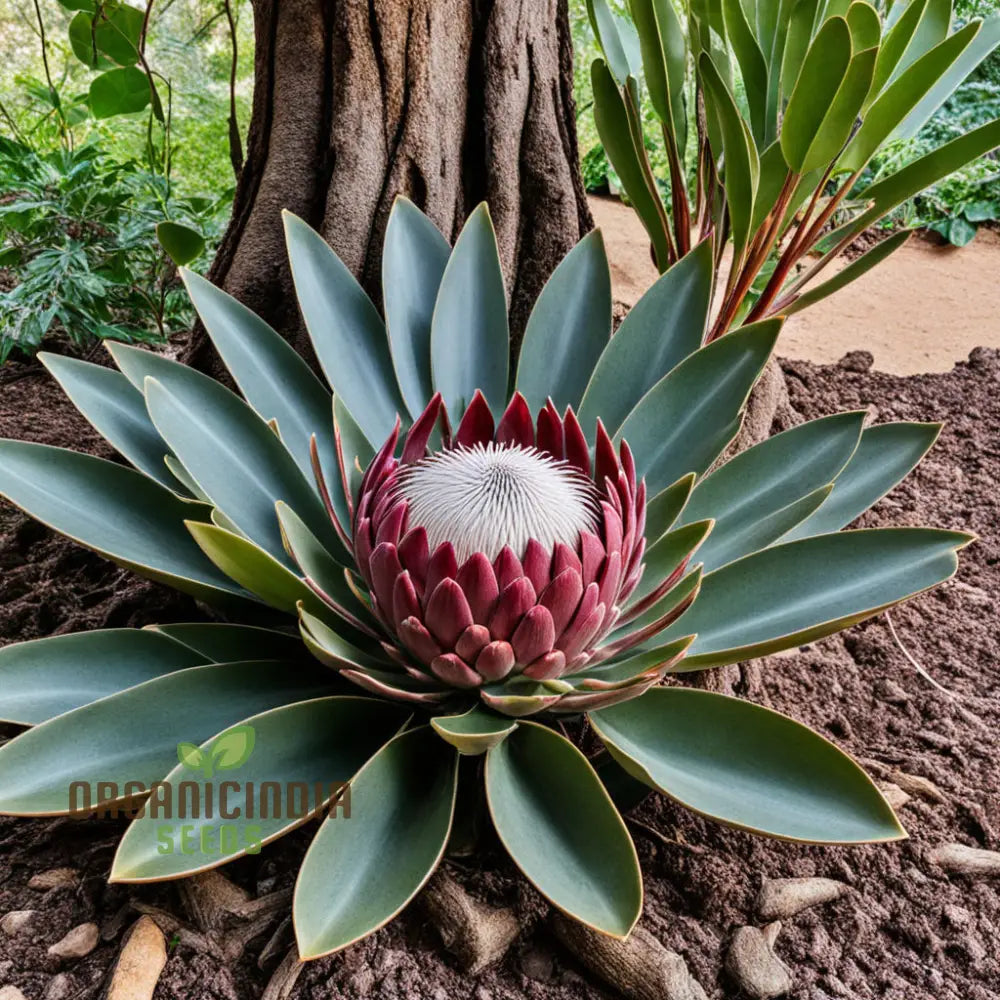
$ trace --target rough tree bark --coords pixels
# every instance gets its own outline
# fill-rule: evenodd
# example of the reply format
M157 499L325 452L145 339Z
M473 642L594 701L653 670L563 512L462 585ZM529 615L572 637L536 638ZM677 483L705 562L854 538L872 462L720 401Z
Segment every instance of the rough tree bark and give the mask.
M256 42L254 95L246 162L238 184L232 221L210 272L211 279L268 320L307 356L311 355L296 309L283 241L281 209L288 209L318 228L377 301L381 240L394 197L406 193L453 240L470 209L487 199L498 235L511 303L512 330L522 331L530 305L556 263L593 226L579 172L572 81L572 49L566 0L535 0L516 4L478 0L253 0ZM196 335L187 359L199 367L214 368L206 340Z

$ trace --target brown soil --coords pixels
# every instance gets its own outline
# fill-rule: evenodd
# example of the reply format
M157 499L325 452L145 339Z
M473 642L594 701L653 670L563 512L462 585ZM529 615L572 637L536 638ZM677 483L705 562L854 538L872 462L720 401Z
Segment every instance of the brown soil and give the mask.
M849 351L862 346L873 353L877 369L903 375L927 372L947 372L977 346L1000 347L1000 232L983 226L973 243L963 248L944 246L936 235L917 235L878 267L850 285L850 292L840 292L790 318L779 339L778 352L783 356L831 365ZM615 298L630 307L658 276L648 254L648 239L634 212L615 198L590 198L595 224L601 228L608 249ZM817 280L822 281L837 271L836 263ZM873 243L872 234L864 234Z
M847 997L862 1000L1000 1000L996 938L1000 927L1000 881L945 875L928 857L933 847L952 840L996 850L1000 845L1000 681L995 669L1000 653L995 605L1000 586L999 494L1000 352L984 348L946 374L902 378L868 370L871 358L859 352L828 368L794 360L784 363L793 403L808 418L848 407L872 406L876 421L905 418L947 420L943 437L917 473L867 516L866 523L923 523L978 531L983 538L966 552L957 580L893 613L896 627L910 651L954 696L943 695L916 674L878 620L747 673L748 694L811 724L862 759L879 780L892 780L896 770L928 779L940 789L940 800L916 795L900 811L912 839L889 847L817 848L771 842L709 824L654 796L633 813L654 834L635 828L648 893L643 924L670 949L680 952L711 997L738 996L723 969L727 946L736 927L756 921L752 903L764 877L818 875L841 879L853 888L845 897L789 919L777 939L776 951L793 971L795 1000ZM135 918L134 903L158 906L189 922L177 884L128 889L104 883L120 824L0 819L0 915L19 908L40 911L34 932L11 939L0 933L0 985L17 984L30 1000L97 996L124 931ZM516 907L524 922L524 935L502 964L474 979L457 972L418 904L372 938L336 957L307 965L289 996L294 1000L375 997L387 1000L496 1000L525 997L565 1000L613 996L559 946L545 921L545 907L496 851L486 850L481 868L455 865L452 871L477 898ZM192 615L190 604L51 537L7 507L0 510L0 637L6 641L108 624L125 625ZM259 997L290 941L287 925L259 965L258 960L283 912L234 962L182 933L171 953L156 994L157 1000ZM42 376L0 387L0 434L101 450L94 436ZM310 833L307 829L223 870L255 897L289 885ZM86 959L59 964L45 950L72 927L90 919L102 926L102 944ZM40 892L26 887L31 874L65 865L80 869L79 886Z

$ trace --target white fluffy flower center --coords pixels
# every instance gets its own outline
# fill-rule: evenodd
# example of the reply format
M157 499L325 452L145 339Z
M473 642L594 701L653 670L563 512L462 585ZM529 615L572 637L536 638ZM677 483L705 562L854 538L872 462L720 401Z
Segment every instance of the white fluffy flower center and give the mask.
M520 558L532 537L549 550L559 541L575 549L581 532L595 529L599 507L597 491L591 481L571 465L531 448L490 444L439 452L401 469L398 491L410 504L409 527L424 526L431 552L442 542L452 542L459 564L476 552L482 552L492 561L506 545Z

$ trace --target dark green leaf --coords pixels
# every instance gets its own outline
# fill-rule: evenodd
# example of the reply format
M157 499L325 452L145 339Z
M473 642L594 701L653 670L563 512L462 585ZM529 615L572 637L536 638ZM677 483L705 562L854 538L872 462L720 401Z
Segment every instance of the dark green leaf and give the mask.
M182 500L144 475L118 464L52 446L0 439L0 493L46 525L130 569L208 601L225 603L235 595L245 596L245 592L219 572L204 557L185 529L184 520L199 517L200 507Z
M291 268L300 307L318 358L328 381L355 419L370 442L379 447L390 433L397 415L406 413L396 378L384 324L370 299L345 265L320 235L302 220L286 211L283 216Z
M523 338L517 372L516 389L524 395L532 412L539 411L550 397L560 413L568 406L578 408L595 366L610 341L612 302L610 273L600 230L595 230L583 238L558 265L542 290L531 312Z
M895 840L906 836L888 803L862 769L851 758L814 731L785 716L750 702L706 691L675 687L653 689L636 699L590 714L591 722L616 760L631 774L698 813L736 827L784 839L820 843L860 843Z
M456 795L458 753L425 725L397 736L376 753L351 780L350 818L334 815L324 822L305 855L296 884L293 916L300 957L309 959L336 952L387 923L412 899L437 867L449 838ZM387 865L386 844L392 844L392 863Z
M485 778L488 805L498 835L518 867L543 895L566 914L612 937L625 938L639 918L642 904L641 876L635 850L624 823L586 758L572 743L550 729L533 722L523 722L501 744L487 753Z
M507 391L509 343L506 296L496 237L487 206L483 202L469 216L456 242L442 276L433 315L430 346L432 388L440 392L455 421L479 389L497 416L504 410Z
M740 259L747 244L759 177L759 161L756 147L733 96L730 92L712 60L707 54L702 54L699 65L705 88L706 101L717 120L721 131L725 166L723 179L736 259Z
M696 632L698 637L677 669L683 672L745 660L811 642L859 622L951 577L957 568L957 550L968 544L972 536L958 532L918 528L887 528L834 533L779 544L731 563L704 577L701 593L691 609L661 637L665 639Z
M618 330L603 350L584 393L579 412L580 423L589 433L599 417L613 435L639 400L666 374L702 346L710 307L713 272L713 251L711 239L703 241L659 278L629 311Z
M263 420L277 420L284 442L302 473L312 484L313 474L310 453L310 439L315 435L323 469L332 493L338 492L339 477L332 424L332 400L329 392L290 344L252 311L199 275L183 269L182 278L209 336L246 399Z
M89 105L95 118L104 118L141 111L150 103L151 89L147 75L135 67L127 67L108 71L94 78L91 82L89 90Z
M172 848L166 852L160 835L162 820L147 814L131 822L119 846L112 867L111 882L147 882L188 875L221 865L281 836L308 821L331 798L339 793L338 785L346 782L404 723L406 712L386 702L356 697L323 697L275 708L245 720L257 735L253 755L241 767L239 778L244 794L235 796L241 814L224 818L215 812L186 819L189 840L200 845L204 836L216 850L206 853L184 853L182 825L169 826L166 842ZM179 783L190 780L190 774L182 767L173 769L164 780L171 788L173 801L179 800ZM279 809L265 808L264 782L276 782L283 793ZM250 816L241 808L248 789L256 806ZM239 836L234 844L220 831L223 826L238 829ZM200 756L215 744L211 739L195 750ZM344 820L350 808L349 797L339 808Z
M132 686L176 670L205 663L208 658L165 635L139 629L107 629L52 637L8 645L0 649L0 718L11 723L33 725Z
M864 431L857 449L846 467L837 478L831 495L818 510L789 533L784 540L789 541L842 529L867 510L912 471L937 439L942 425L900 422L874 426Z
M322 502L278 437L247 403L217 382L181 365L163 383L156 377L147 377L144 394L152 421L180 461L209 498L239 529L281 562L287 562L274 506L281 499L293 506L317 536L335 550L340 544Z
M163 634L200 654L205 662L231 662L256 658L291 660L305 655L305 650L299 635L252 626L212 622L208 623L184 623L150 626L146 629Z
M715 519L715 527L697 554L707 573L733 560L768 546L796 524L781 514L800 512L800 521L813 512L795 505L832 483L848 463L859 442L865 417L864 410L810 421L768 439L736 456L697 485L682 515L681 522L687 524L711 517ZM813 510L826 498L824 493L814 499Z
M63 356L40 352L38 357L58 382L76 407L105 439L110 443L136 468L166 488L178 493L184 490L169 472L163 458L171 451L151 422L141 393L121 374L102 366Z
M617 436L628 442L634 454L639 475L646 477L648 490L653 495L688 472L703 474L738 431L743 406L774 346L781 324L780 320L766 320L737 329L691 355L657 383L630 413Z
M204 251L206 244L204 236L196 230L188 226L170 221L164 221L157 224L156 229L157 239L163 249L174 263L179 266L185 265L197 258Z
M115 781L125 798L125 782L152 783L167 774L177 761L177 744L186 738L200 741L257 712L319 695L324 690L322 671L275 661L256 661L192 667L156 678L53 718L0 747L0 810L15 815L57 815L69 812L71 782Z
M863 122L838 163L838 168L847 171L858 171L865 165L878 147L883 143L940 79L972 40L979 28L979 23L975 22L958 31L917 60L883 91L868 110Z
M400 196L394 201L386 229L382 260L382 283L385 315L391 353L402 395L412 417L418 417L433 395L430 354L432 316L439 287L451 250L449 244L428 217L407 198Z
M595 124L606 154L619 177L622 187L649 235L657 262L669 262L670 254L658 193L650 190L629 123L629 114L622 94L605 62L599 59L592 63L591 71Z
M850 133L857 110L848 116L846 107L842 115L830 117L836 110L836 97L839 91L848 84L848 68L851 63L852 49L851 35L847 22L841 18L832 18L826 21L809 48L787 107L781 129L781 147L786 161L793 171L802 174L826 162L836 154ZM834 131L832 144L827 142L829 129ZM825 161L821 158L828 148L833 149ZM874 53L869 61L869 80L874 57Z

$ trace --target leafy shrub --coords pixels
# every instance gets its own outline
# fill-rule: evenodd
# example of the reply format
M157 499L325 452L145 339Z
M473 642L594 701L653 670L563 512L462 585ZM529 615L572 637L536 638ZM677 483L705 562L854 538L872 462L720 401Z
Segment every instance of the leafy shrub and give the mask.
M156 241L156 225L166 217L186 221L217 238L228 211L229 192L216 199L176 197L164 176L149 172L136 162L115 162L94 142L72 150L59 148L43 154L15 141L0 137L0 265L7 270L9 288L0 294L0 363L16 352L30 356L48 337L61 336L77 349L86 348L98 337L140 343L160 340L190 324L193 316L176 275L176 267Z
M726 242L734 249L710 337L715 339L735 325L804 309L877 265L906 240L905 232L889 238L821 285L805 288L866 229L915 196L1000 146L1000 118L994 118L918 155L857 194L855 189L876 155L894 140L912 139L1000 42L1000 17L954 24L950 0L901 0L885 13L865 0L799 0L784 14L777 4L749 6L740 0L689 0L677 9L671 0L627 0L627 14L610 0L587 0L586 7L601 54L591 65L594 120L604 148L648 234L654 259L663 273L696 242L714 240L718 270ZM668 196L664 196L646 145L646 119L652 108L669 162ZM687 168L692 141L697 152L694 184ZM975 212L989 211L981 198Z
M907 202L886 217L881 224L886 227L929 228L939 233L955 245L963 246L973 239L980 224L1000 219L1000 158L993 152L967 165ZM914 138L891 143L877 155L853 193L862 199L867 187L945 143L1000 117L1000 80L992 82L976 73L972 79L963 84Z

